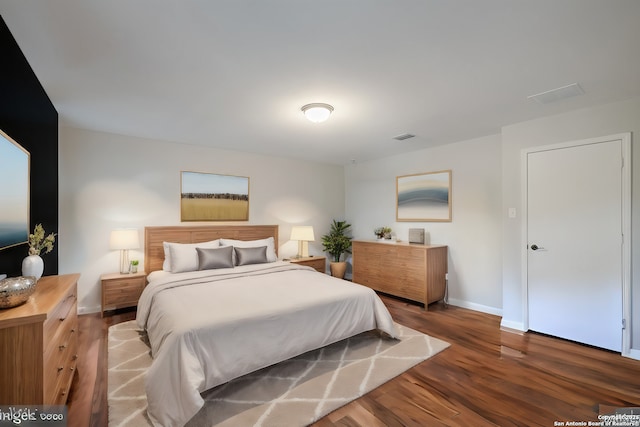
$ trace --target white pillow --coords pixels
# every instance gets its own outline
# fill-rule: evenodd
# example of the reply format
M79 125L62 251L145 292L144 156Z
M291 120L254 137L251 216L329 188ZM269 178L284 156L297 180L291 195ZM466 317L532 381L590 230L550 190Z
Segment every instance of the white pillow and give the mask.
M248 248L265 246L267 247L266 251L267 261L269 262L273 262L277 261L277 256L275 250L275 245L273 236L265 239L263 239L246 241L242 240L224 239L220 239L220 246L232 246L242 248ZM235 252L234 255L234 264L236 263L235 258Z
M196 249L197 247L204 248L214 248L220 246L220 239L206 242L187 244L163 242L165 257L163 264L163 270L174 273L192 271L198 271L198 257Z

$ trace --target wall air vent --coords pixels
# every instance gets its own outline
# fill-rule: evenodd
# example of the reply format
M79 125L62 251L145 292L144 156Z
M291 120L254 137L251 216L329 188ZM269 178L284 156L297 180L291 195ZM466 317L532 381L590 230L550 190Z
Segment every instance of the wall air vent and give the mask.
M396 136L392 138L399 141L400 141L408 139L415 137L415 135L407 133L404 133Z
M541 104L547 104L571 97L582 95L585 93L578 83L574 83L569 85L547 91L533 95L528 96L527 99L532 99Z

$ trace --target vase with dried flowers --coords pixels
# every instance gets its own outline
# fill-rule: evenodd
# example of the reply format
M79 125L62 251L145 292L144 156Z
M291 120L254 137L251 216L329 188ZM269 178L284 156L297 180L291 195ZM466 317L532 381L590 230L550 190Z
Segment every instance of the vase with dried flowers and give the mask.
M33 234L29 234L28 240L29 250L29 255L22 261L22 276L35 276L37 281L42 276L44 269L44 263L40 255L43 250L45 254L52 251L55 240L55 233L51 233L45 237L45 231L41 224L36 224Z

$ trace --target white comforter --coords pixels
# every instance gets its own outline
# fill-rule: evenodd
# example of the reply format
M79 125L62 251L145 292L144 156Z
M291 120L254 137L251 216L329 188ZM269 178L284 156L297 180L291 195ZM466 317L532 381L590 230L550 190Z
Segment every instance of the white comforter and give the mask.
M281 262L223 269L166 275L150 282L140 298L137 317L138 326L147 330L154 360L147 374L146 385L149 416L156 426L182 426L197 413L204 403L200 393L237 377L368 330L378 329L394 337L398 336L393 321L387 309L374 291L366 287L330 277L307 267Z

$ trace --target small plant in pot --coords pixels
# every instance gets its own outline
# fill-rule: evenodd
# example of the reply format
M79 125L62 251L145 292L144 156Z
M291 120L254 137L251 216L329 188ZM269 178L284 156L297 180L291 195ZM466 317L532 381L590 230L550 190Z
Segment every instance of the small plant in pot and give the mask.
M346 270L346 262L341 260L342 255L345 253L351 253L351 237L348 235L351 224L349 224L345 221L339 221L333 220L329 233L322 236L323 250L331 255L330 269L333 277L344 278Z
M137 273L138 271L138 269L139 261L135 259L130 261L130 272L133 273Z
M374 230L374 233L378 239L391 239L391 235L392 229L389 227L383 226L385 227L379 227Z

